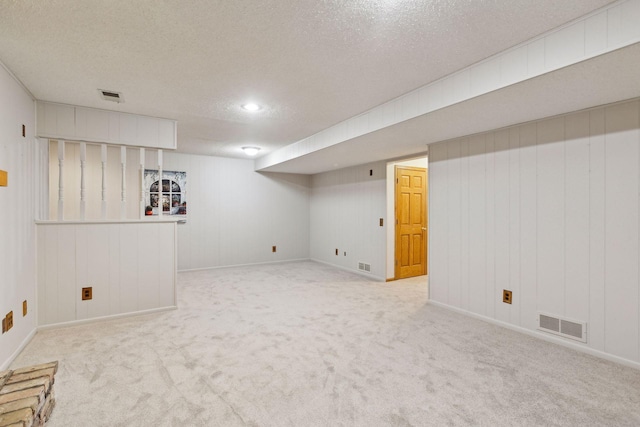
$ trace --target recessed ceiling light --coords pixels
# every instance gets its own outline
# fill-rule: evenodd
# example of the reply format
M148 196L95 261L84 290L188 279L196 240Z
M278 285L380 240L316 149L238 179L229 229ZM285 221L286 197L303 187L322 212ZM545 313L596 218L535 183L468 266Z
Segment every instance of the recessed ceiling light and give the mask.
M260 150L260 148L259 147L249 146L244 146L246 147L242 147L242 149L247 155L252 156L256 155Z
M241 106L244 110L248 111L253 112L257 111L261 109L261 106L255 103L246 103L248 104L244 104Z

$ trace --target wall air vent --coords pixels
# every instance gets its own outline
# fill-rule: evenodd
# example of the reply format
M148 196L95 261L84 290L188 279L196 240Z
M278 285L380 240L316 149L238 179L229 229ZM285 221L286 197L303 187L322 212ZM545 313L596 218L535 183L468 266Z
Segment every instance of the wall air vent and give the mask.
M98 89L100 94L101 94L102 99L119 103L125 102L124 101L122 94L118 92L105 90Z
M359 262L358 265L358 270L368 272L370 273L371 271L371 265L367 263Z
M583 342L587 342L587 326L586 322L579 322L560 317L542 313L538 313L538 329L547 332L567 338L577 340Z

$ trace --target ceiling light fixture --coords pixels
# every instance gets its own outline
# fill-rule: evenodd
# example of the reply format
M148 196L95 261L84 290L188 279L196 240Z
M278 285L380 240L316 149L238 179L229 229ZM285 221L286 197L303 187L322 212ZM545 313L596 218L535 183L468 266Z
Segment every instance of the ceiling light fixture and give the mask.
M257 104L253 103L246 103L241 106L242 108L243 109L247 111L253 112L257 111L261 109L261 106Z
M256 155L260 150L260 148L259 147L249 146L244 146L246 147L242 147L242 149L247 155L252 156Z

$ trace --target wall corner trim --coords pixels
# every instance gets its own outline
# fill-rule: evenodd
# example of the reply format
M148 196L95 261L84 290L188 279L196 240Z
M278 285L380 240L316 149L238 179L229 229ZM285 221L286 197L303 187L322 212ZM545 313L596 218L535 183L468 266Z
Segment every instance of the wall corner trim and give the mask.
M374 275L361 272L355 269L353 269L336 264L333 264L319 259L311 258L311 261L326 265L345 271L349 272L376 282L387 282L386 278L381 277Z
M175 310L179 307L175 306L166 306L168 307L163 307L145 310L124 313L99 317L51 324L38 326L37 331L43 331L64 328L73 326L77 326L107 321L143 315L153 314L163 312Z

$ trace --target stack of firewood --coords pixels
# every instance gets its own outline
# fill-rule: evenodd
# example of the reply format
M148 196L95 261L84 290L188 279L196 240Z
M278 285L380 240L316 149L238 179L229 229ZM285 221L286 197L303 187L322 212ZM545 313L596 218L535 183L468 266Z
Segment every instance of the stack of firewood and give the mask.
M55 405L55 400L53 388L55 374L58 367L58 361L19 369L0 372L0 427L43 427L48 420Z

